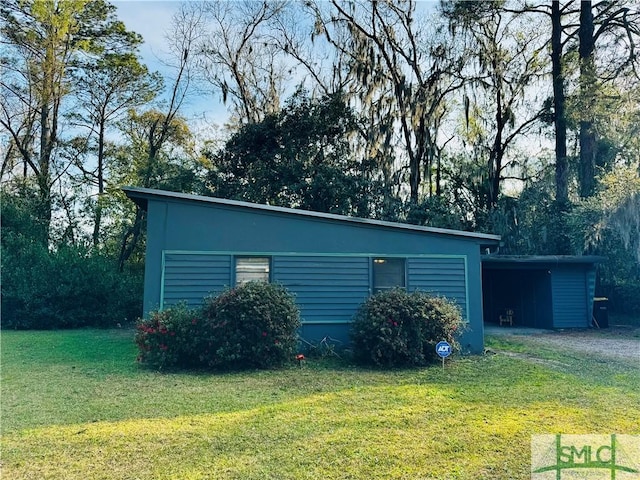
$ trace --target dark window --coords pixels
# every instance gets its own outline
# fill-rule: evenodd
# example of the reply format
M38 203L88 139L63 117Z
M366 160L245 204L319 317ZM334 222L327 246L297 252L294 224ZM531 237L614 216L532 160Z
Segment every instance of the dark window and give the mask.
M406 276L405 271L405 258L373 258L373 287L374 293L398 287L404 288L406 284L405 280Z
M270 258L266 257L236 257L235 268L235 273L236 285L240 285L252 281L256 281L269 282L270 278Z

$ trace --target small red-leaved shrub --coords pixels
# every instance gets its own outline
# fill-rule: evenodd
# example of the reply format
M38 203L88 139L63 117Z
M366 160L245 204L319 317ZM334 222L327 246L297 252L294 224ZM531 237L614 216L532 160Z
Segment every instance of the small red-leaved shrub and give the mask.
M442 297L436 297L424 292L417 292L408 293L400 288L388 291L379 293L371 297L363 304L355 315L352 330L353 349L355 358L362 363L385 367L414 366L424 365L438 358L434 346L440 341L445 340L458 349L457 336L464 325L460 310L454 303Z
M199 310L189 309L185 304L179 304L161 311L152 312L147 319L139 320L136 326L135 341L139 349L138 361L153 367L161 369L193 365L197 358L191 348L192 344L192 339L196 330L199 316Z

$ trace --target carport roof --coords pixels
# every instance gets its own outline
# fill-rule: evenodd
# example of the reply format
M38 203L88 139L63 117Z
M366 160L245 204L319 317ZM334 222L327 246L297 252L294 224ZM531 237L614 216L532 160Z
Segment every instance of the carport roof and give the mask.
M589 255L581 256L555 255L502 255L485 255L481 257L482 265L501 265L505 266L510 264L515 266L518 265L534 265L538 264L542 265L559 264L592 264L604 262L606 257Z

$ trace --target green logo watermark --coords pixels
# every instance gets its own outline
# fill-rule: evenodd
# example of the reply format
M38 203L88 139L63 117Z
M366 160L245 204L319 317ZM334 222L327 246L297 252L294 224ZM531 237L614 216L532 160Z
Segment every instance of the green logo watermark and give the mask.
M533 435L531 441L531 480L541 480L640 480L640 435Z

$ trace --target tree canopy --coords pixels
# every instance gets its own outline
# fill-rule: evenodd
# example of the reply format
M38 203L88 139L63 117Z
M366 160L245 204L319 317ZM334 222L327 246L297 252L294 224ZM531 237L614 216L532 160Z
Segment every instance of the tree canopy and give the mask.
M49 253L70 247L109 257L122 274L143 259L145 213L123 197L119 187L128 184L218 196L298 208L502 234L508 252L570 254L613 252L616 258L602 277L610 285L624 284L640 296L637 218L638 194L633 187L640 173L640 79L637 50L640 37L640 5L629 0L531 3L522 0L417 2L410 0L261 1L180 3L167 33L164 72L151 72L138 50L144 39L117 19L117 8L105 0L8 0L0 5L0 122L2 191L8 213L7 240L23 229ZM221 102L227 110L227 118L214 127L186 111L187 102ZM11 249L27 248L22 240L11 242Z

